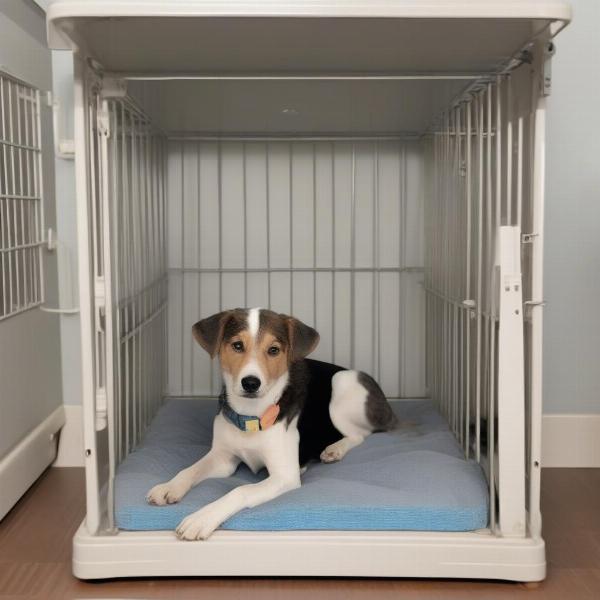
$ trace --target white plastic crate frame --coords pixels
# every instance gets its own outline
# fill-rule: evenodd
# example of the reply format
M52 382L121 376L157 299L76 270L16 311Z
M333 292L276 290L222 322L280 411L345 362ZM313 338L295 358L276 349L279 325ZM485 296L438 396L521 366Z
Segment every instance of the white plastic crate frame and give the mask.
M91 96L99 95L100 76L93 75L84 52L76 55L76 89L80 256L84 367L84 411L86 450L87 516L74 540L74 573L83 578L105 577L198 575L479 577L535 581L545 577L545 562L539 507L541 400L541 337L543 210L544 91L548 83L544 72L545 44L569 19L568 10L557 5L535 12L541 3L490 3L462 4L458 15L453 7L411 2L334 4L331 14L401 16L407 20L419 15L460 24L460 17L484 19L491 16L508 28L517 11L528 27L547 9L549 22L529 29L533 65L494 67L433 127L424 143L438 162L428 161L434 187L427 192L426 229L427 360L427 380L432 397L437 401L468 456L478 459L489 477L492 519L487 529L467 533L405 532L218 532L205 544L180 544L171 532L115 532L112 526L111 472L117 462L114 391L102 390L102 370L95 369L110 352L94 336L99 331L115 342L114 319L109 313L115 303L110 272L93 268L99 256L109 257L104 266L115 266L106 247L96 257L93 252L111 228L101 227L102 237L94 231L99 217L93 215L97 166L108 172L109 143L102 142L95 151L89 110ZM66 24L77 30L79 12L93 21L98 13L87 14L85 6L77 5L69 21L70 7L64 1L54 15L56 40L68 46L73 38ZM140 3L142 17L172 16L170 7ZM204 18L212 11L200 1L195 8L177 6ZM324 16L318 2L304 6L302 15ZM123 4L112 9L126 18L137 6ZM271 14L264 3L255 2L250 13L256 14ZM167 71L150 75L169 78L175 66L166 57ZM281 3L278 14L298 14L289 3ZM250 14L228 4L223 14ZM512 86L512 102L496 101ZM93 110L105 116L104 98ZM87 30L98 41L101 28ZM105 155L99 163L89 157ZM440 348L431 348L432 337ZM131 77L145 77L132 70Z
M462 445L466 456L480 461L490 484L490 529L470 534L430 534L429 540L441 557L457 544L463 553L480 552L490 561L506 552L524 553L523 576L513 564L509 578L538 579L544 572L539 510L539 449L533 436L528 438L527 450L531 465L525 463L524 365L531 364L523 356L527 336L523 324L523 294L533 288L528 276L521 282L521 224L536 218L534 181L539 164L533 150L544 130L539 118L545 102L523 69L475 84L423 139L429 188L425 195L425 290L427 298L427 383L431 394ZM95 451L106 454L106 479L100 489L96 534L112 532L112 480L118 462L134 447L161 399L158 395L143 396L141 375L148 368L159 368L161 385L166 386L164 347L149 353L132 315L139 314L143 326L160 322L157 340L165 341L166 284L165 181L165 154L154 163L140 147L154 139L157 150L166 142L152 132L148 119L129 97L109 98L115 91L101 92L101 81L92 76L90 109L91 169L103 169L97 193L98 202L94 220L97 230L96 300L104 304L97 312L102 335L98 344L98 382L112 377L121 388L96 390L96 436L104 440ZM209 555L199 550L210 573L221 573L218 557L237 552L235 538L262 551L279 552L281 535L217 532ZM397 557L410 555L428 535L393 532L371 534L369 544L395 544ZM140 210L159 210L157 245L140 243L146 234L135 231L133 215ZM158 534L118 533L125 552L135 552L138 542L151 541L144 552L167 550L166 538ZM511 86L529 85L525 98L511 106ZM110 324L122 333L112 351L104 346L104 334L109 338ZM360 535L336 535L334 544L367 543ZM217 287L223 303L222 277L231 273L221 265L207 272L222 281ZM81 543L99 557L94 538L79 532ZM150 195L143 194L142 173L150 174L158 183L147 186ZM232 270L246 280L253 271L247 264ZM526 410L531 414L540 410L529 391ZM140 259L140 249L155 249L154 269L148 256ZM320 545L329 534L311 534L311 543ZM502 546L506 539L521 539L523 544ZM170 143L198 145L198 140L176 140ZM189 572L170 566L164 574ZM89 511L86 526L89 531L95 524ZM142 311L146 291L153 297ZM176 276L187 268L171 267ZM114 375L106 376L103 369L115 369ZM180 244L182 239L171 234L171 241ZM489 564L481 572L496 573ZM290 544L303 537L293 533ZM454 570L456 576L475 572ZM369 267L370 276L376 276L377 268ZM262 142L237 140L242 145ZM313 266L306 268L312 277L316 272ZM248 286L242 284L239 288L248 295ZM258 268L268 278L269 268ZM528 373L532 383L538 376ZM101 420L105 406L107 421ZM501 357L510 358L506 366Z
M40 90L0 70L0 301L0 321L39 306L44 303L42 250L44 229L40 108Z

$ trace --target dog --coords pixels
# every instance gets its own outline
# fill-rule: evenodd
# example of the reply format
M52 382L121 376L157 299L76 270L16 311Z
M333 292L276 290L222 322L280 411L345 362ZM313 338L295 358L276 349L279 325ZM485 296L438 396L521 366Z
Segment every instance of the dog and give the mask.
M373 432L393 430L399 423L379 385L366 373L306 358L317 346L320 337L315 329L290 316L259 308L239 309L222 311L193 325L193 337L212 357L219 356L224 385L213 427L213 442L210 451L196 463L181 471L169 481L155 486L148 492L147 500L150 504L161 505L176 503L192 488L206 479L229 477L242 461L255 473L265 466L269 476L257 483L240 486L185 518L175 530L181 540L206 540L223 522L241 510L262 504L301 485L301 474L311 459L327 463L338 461Z

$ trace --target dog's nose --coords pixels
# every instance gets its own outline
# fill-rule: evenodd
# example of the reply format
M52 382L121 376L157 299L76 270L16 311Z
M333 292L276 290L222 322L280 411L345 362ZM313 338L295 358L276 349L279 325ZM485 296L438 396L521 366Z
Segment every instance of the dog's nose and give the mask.
M247 376L241 379L241 383L243 388L245 392L252 393L256 392L260 387L261 383L260 379L254 376Z

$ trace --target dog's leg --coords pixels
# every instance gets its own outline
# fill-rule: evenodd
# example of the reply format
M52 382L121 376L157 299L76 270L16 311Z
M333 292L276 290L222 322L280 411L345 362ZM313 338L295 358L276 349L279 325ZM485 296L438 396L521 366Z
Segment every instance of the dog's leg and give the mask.
M156 505L172 504L178 502L190 489L206 479L228 477L234 473L240 461L237 457L221 449L212 448L207 455L189 467L181 471L168 482L156 485L148 492L146 499L148 503Z
M268 431L257 434L264 437L264 453L262 459L269 474L266 479L254 484L243 485L232 490L224 496L185 518L176 529L178 537L185 540L207 539L223 522L241 510L259 505L300 486L299 449L299 436L295 421L288 427L281 422Z
M320 455L321 461L327 463L339 461L353 448L361 444L368 435L379 428L378 424L372 422L369 418L369 403L377 402L385 408L387 402L384 396L373 398L373 390L367 389L361 379L365 376L356 371L347 370L336 373L332 379L332 394L329 407L330 417L335 427L344 436L340 440L326 447ZM380 391L374 380L372 384Z
M179 538L185 540L192 540L207 539L222 523L242 509L253 507L268 501L284 493L300 486L299 468L296 467L297 472L296 476L284 475L271 475L260 483L244 485L234 489L224 496L185 518L177 527L176 532Z
M320 455L321 462L328 463L340 461L347 453L351 449L361 444L367 436L355 435L353 436L346 436L334 443L326 447Z

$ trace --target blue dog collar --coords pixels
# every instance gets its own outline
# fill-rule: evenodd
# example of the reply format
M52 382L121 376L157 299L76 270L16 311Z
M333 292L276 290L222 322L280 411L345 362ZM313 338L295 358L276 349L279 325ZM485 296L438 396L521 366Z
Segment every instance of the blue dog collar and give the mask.
M232 409L228 402L225 399L221 404L221 409L225 417L240 430L244 432L257 432L262 430L260 418L256 416L243 415L238 413Z

